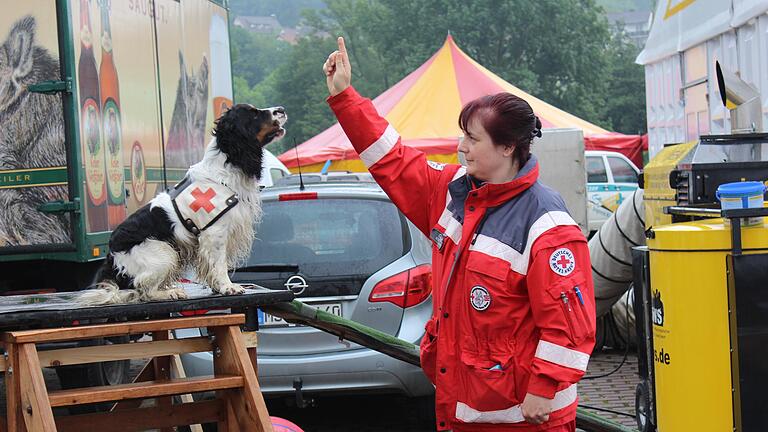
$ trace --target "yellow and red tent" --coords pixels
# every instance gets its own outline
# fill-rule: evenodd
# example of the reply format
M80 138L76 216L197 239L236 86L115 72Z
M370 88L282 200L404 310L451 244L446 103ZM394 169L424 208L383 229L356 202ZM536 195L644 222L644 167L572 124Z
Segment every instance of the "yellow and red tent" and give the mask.
M425 152L430 160L442 162L457 162L458 139L462 134L457 122L461 109L468 102L481 96L507 91L528 101L545 128L577 128L583 130L586 148L620 150L634 160L642 157L641 137L611 133L597 126L559 109L525 92L502 79L471 58L456 45L449 34L442 47L424 64L373 100L378 112L387 119L402 137L404 144L417 148ZM331 161L329 171L367 171L338 122L321 133L279 156L280 160L294 172L300 161L302 171L317 172L322 170L327 161Z

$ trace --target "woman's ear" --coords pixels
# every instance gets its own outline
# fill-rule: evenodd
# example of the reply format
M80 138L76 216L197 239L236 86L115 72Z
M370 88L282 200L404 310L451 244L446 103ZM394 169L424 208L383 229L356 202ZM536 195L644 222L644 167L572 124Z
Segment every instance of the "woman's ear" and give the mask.
M504 146L502 154L505 157L513 157L515 149L515 146L511 145L507 146Z

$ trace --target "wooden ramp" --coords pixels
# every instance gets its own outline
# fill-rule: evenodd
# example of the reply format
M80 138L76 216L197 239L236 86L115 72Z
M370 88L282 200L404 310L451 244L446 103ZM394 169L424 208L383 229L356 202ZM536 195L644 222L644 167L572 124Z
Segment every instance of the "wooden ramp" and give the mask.
M246 338L240 328L246 321L245 314L225 314L123 322L119 323L4 332L1 337L6 346L7 357L5 361L7 401L7 431L12 432L32 431L39 432L106 430L111 432L156 429L171 432L175 426L217 422L219 431L272 431L270 419L257 381L255 369L255 332ZM154 357L134 383L112 386L71 389L47 392L41 367L130 359L140 359ZM211 350L214 354L214 376L171 378L173 355ZM99 346L60 349L37 352L37 343L64 342L131 334L152 334L152 341ZM102 402L117 402L109 412L54 417L52 408ZM169 337L169 331L177 329L207 327L209 337L174 340ZM215 391L215 399L192 403L188 397L174 400L173 396ZM154 398L154 405L136 403Z

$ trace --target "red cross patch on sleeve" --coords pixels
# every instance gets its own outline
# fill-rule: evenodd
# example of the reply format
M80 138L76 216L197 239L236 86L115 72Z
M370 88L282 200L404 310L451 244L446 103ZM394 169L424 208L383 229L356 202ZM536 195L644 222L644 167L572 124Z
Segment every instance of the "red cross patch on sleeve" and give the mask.
M555 274L562 276L566 276L572 273L575 268L575 256L569 248L561 248L556 250L550 255L549 262L550 267Z

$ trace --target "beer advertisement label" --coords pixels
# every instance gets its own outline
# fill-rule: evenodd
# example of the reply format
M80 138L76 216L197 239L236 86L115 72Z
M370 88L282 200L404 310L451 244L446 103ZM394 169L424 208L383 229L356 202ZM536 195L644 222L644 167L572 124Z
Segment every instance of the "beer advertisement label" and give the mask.
M99 110L95 100L88 98L84 103L81 112L81 119L83 151L85 162L85 171L87 188L90 198L95 204L101 204L104 200L105 169L104 162L104 149L101 144L99 122Z
M124 193L124 171L122 154L121 131L121 122L119 109L113 99L108 99L105 104L103 115L103 125L104 137L107 153L107 183L110 202L114 204L122 204Z
M135 200L140 203L144 202L146 191L146 186L147 182L146 177L146 169L144 156L141 144L136 140L132 148L130 169L132 181L132 188Z

